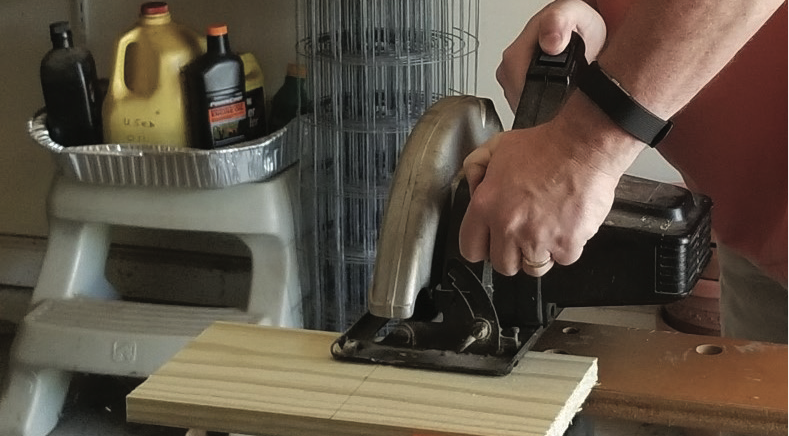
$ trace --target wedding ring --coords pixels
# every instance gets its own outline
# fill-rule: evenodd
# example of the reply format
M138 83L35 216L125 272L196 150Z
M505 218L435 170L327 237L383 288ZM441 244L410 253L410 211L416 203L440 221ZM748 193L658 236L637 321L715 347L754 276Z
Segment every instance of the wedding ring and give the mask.
M522 261L525 266L535 269L538 269L543 267L547 265L551 260L551 256L549 255L544 261L540 262L536 262L529 261L526 257L522 257Z

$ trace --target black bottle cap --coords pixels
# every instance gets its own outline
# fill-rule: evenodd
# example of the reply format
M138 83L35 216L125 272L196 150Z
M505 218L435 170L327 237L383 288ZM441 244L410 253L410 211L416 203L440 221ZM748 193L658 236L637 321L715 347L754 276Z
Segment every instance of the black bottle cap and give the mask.
M65 21L59 21L50 24L50 37L52 42L55 47L68 47L72 46L72 34L70 28L69 22Z

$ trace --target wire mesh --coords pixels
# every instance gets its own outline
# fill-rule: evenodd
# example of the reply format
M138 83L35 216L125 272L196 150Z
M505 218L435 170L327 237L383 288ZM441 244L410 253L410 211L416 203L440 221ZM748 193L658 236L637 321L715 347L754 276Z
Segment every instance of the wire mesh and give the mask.
M313 111L302 116L301 198L302 234L301 242L305 328L343 331L366 311L368 290L375 258L376 243L390 184L399 155L411 129L426 109L443 96L476 93L478 12L480 0L299 0L297 9L299 38L298 53L308 68L308 86L313 102Z

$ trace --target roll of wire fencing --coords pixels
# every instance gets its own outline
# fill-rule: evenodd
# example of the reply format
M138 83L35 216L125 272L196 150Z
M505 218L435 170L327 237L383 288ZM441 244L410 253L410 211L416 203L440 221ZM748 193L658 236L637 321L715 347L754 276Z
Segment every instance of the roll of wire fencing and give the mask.
M300 260L305 328L342 332L366 312L368 287L372 277L378 234L387 200L387 195L400 152L412 127L427 108L444 96L476 93L479 0L300 0L297 4L298 55L307 68L307 90L310 94L311 108L298 118L302 139L300 163Z

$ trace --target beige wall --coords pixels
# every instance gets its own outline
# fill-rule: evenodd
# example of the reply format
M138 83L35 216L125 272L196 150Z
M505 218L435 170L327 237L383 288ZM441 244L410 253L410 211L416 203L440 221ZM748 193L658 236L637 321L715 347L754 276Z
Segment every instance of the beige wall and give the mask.
M38 79L39 60L49 48L48 25L52 21L77 18L76 11L80 5L86 10L86 45L94 54L100 74L106 76L110 67L114 39L135 21L140 2L136 0L5 0L0 3L0 54L3 66L0 70L0 228L0 234L46 235L45 197L54 169L50 157L27 137L25 124L34 111L43 105ZM285 65L295 57L295 17L294 0L170 0L170 6L175 19L198 30L215 21L226 21L230 26L232 47L238 51L252 51L261 60L269 96L281 83ZM511 124L511 117L493 75L502 50L520 31L529 16L547 2L543 0L481 0L478 94L493 99L506 125ZM634 167L635 174L668 181L678 180L676 174L652 151L644 154Z
M44 197L53 169L48 154L33 144L26 134L25 123L35 110L43 105L38 79L39 60L51 45L48 34L48 23L68 17L70 4L65 0L7 0L0 2L0 38L3 42L0 46L0 136L0 233L29 234L45 234L44 217Z

